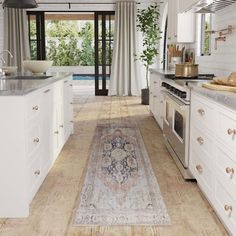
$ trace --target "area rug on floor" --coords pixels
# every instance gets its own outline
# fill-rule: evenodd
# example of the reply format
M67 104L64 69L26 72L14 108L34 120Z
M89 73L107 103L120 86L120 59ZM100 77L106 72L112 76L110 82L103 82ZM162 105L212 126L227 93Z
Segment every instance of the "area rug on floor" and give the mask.
M103 225L170 225L170 219L163 201L159 187L151 166L139 129L136 127L117 127L105 126L99 125L96 130L92 145L92 149L80 198L74 221L74 226Z

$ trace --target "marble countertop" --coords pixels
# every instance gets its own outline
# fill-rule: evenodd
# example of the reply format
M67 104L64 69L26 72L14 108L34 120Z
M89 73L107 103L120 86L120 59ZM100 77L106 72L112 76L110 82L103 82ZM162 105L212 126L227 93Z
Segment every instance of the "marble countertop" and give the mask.
M154 68L150 68L150 72L157 73L163 75L171 74L171 75L175 74L175 70L167 70Z
M190 85L190 88L197 93L211 99L216 102L222 105L226 106L231 109L236 110L236 93L231 92L219 91L212 90L205 88L204 88L200 85Z
M71 73L61 72L57 72L59 73L49 73L46 75L51 76L53 76L47 79L40 79L26 80L12 79L8 79L8 77L1 79L0 80L0 96L23 96L34 91L49 85L65 78L66 77L71 75Z

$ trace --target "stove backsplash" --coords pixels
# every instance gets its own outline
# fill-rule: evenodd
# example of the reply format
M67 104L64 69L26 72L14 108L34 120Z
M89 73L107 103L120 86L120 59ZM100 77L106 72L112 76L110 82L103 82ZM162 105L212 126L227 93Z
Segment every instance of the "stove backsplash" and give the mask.
M233 30L232 34L226 36L226 42L217 42L217 51L215 48L215 38L219 35L215 34L212 34L211 51L211 56L206 56L196 57L196 62L199 66L201 73L213 73L218 76L228 76L231 72L236 71L236 43L235 45L236 39L236 17L235 19L236 11L236 2L230 6L212 15L212 30L218 30L222 29L227 28L228 24L233 26ZM199 43L196 43L196 48L198 47Z

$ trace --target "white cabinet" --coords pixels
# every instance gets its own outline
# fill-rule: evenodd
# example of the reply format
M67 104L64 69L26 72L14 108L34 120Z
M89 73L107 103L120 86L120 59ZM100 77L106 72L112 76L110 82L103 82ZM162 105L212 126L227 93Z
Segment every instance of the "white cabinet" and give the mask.
M168 0L168 17L167 34L167 43L170 44L177 43L177 17L179 10L179 0Z
M194 13L190 13L178 14L184 12L184 10L194 4L192 1L174 0L168 0L168 18L167 39L167 43L169 44L184 43L193 43L195 40L195 17Z
M49 171L64 144L73 130L73 122L61 127L61 136L57 135L56 142L54 131L59 129L60 125L68 123L68 119L73 117L73 109L71 104L72 94L72 90L66 89L67 93L63 93L64 89L64 82L66 79L70 85L73 77L71 76L23 96L0 96L0 103L1 112L0 121L0 211L0 217L27 217L29 213L29 205ZM64 117L70 117L65 120Z
M149 106L150 110L154 116L154 117L162 130L163 128L163 96L161 92L161 75L157 73L151 71L150 76L150 89Z
M191 8L193 6L200 1L198 0L179 0L179 12L182 13L186 11L189 11Z
M205 97L193 92L191 99L190 151L190 170L197 181L199 186L206 196L229 231L234 235L236 231L236 144L236 111L231 110Z

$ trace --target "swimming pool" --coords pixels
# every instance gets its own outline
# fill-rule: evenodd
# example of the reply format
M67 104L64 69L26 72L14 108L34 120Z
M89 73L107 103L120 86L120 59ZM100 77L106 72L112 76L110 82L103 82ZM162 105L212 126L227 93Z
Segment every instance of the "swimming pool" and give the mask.
M73 80L94 80L95 78L95 76L93 75L73 75ZM110 76L107 76L106 79L109 80L110 80ZM99 80L102 80L102 76L99 76Z

